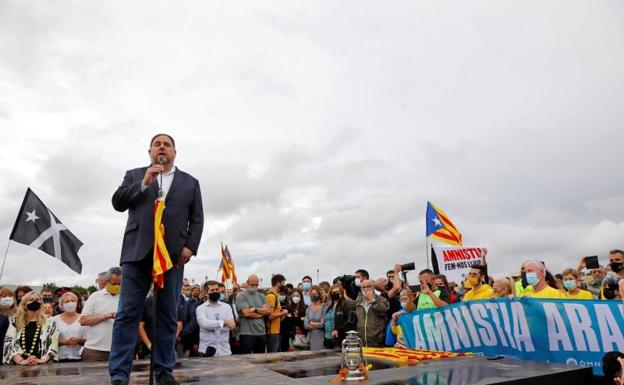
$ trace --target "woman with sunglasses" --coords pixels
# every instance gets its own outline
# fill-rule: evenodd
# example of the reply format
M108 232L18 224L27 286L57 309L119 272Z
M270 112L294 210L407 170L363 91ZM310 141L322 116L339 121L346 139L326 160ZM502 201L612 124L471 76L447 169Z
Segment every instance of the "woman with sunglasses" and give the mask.
M54 320L43 313L41 296L36 292L29 292L24 295L18 307L14 318L9 326L5 339L4 345L3 364L15 364L25 366L33 366L47 363L53 360L57 360L58 350L58 338L59 334Z

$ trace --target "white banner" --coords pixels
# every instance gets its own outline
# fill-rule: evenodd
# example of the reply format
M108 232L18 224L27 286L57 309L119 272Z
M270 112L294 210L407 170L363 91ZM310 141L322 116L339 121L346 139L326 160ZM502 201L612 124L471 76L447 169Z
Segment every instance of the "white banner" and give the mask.
M436 267L440 274L444 274L447 278L448 282L455 282L459 285L467 275L472 264L482 263L484 257L487 253L487 249L480 247L457 247L437 246L433 246L434 255L432 255L432 263L434 267L434 272Z

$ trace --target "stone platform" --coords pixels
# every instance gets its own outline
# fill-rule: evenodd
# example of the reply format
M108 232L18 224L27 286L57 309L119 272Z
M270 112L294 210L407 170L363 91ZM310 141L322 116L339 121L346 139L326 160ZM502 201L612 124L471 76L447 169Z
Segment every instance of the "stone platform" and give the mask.
M361 385L412 385L429 384L433 385L490 384L550 384L559 383L568 385L592 383L592 368L522 361L502 360L489 360L483 357L472 356L427 361L411 365L373 359L368 361L373 366L368 379ZM224 357L181 359L177 362L174 375L181 384L256 385L328 385L330 379L335 376L340 366L339 353L332 351L296 352ZM110 383L106 363L62 363L38 367L0 366L0 385L105 385ZM131 384L148 385L149 361L137 361L133 367Z

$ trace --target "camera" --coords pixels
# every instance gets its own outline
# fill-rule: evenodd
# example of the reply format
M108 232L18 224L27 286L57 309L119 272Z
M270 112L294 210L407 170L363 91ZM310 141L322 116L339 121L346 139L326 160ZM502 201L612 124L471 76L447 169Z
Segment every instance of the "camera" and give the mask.
M401 270L405 272L407 271L411 271L415 270L415 263L411 262L411 263L402 264L401 266Z
M619 291L619 285L618 287L619 281L623 278L608 275L604 280L603 293L604 297L609 300L615 299Z

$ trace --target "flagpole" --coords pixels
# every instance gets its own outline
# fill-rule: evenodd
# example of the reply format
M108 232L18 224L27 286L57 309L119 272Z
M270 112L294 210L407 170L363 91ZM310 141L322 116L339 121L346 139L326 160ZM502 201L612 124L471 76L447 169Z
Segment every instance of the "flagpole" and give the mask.
M429 253L430 253L429 241L429 237L426 237L426 251L427 267L429 270L430 266L430 257Z
M156 320L157 316L157 308L158 288L154 281L153 286L153 293L152 297L153 301L152 306L152 335L150 355L150 366L149 381L149 385L153 385L156 381L155 377L156 375L154 368L155 337L157 330L157 324ZM163 177L163 173L160 171L159 176L160 182L158 194L158 199L162 198L164 203ZM165 160L161 159L158 162L158 164L164 165ZM163 279L164 281L164 274Z
M0 282L2 282L2 278L6 260L7 258L9 248L10 244L10 238L7 243L7 245L3 259L2 266L0 270Z

